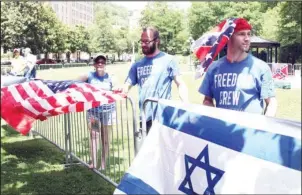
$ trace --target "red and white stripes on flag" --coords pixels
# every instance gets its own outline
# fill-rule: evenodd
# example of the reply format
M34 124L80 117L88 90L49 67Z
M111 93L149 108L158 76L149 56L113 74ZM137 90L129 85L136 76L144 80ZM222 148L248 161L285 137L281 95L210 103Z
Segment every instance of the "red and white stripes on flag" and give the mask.
M2 93L1 102L1 117L11 126L16 130L24 135L26 135L30 130L34 121L38 119L40 120L44 120L48 117L71 112L80 112L105 104L112 103L118 100L125 98L125 94L99 89L87 83L73 83L63 90L56 93L46 84L45 84L40 80L7 86L1 89Z

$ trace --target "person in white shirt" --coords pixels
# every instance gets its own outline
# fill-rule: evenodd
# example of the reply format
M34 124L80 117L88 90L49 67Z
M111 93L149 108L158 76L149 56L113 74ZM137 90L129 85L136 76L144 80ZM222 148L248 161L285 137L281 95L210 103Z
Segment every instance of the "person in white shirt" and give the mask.
M26 64L24 76L25 77L30 79L31 78L36 78L36 63L37 57L35 55L31 54L31 49L29 48L25 48L24 55L24 57Z

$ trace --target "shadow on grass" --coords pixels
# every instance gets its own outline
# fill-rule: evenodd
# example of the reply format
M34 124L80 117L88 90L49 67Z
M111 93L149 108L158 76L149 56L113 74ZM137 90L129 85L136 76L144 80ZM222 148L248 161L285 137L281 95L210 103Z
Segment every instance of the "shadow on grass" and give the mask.
M18 191L24 193L29 192L26 187L24 191L17 186L23 185L29 181L18 179L23 177L23 172L29 173L34 176L37 170L47 170L52 166L61 167L62 170L65 162L65 154L50 143L42 138L36 137L36 139L28 139L28 137L21 135L8 126L6 126L1 130L6 132L2 144L2 149L5 153L6 157L2 162L2 176L4 176L2 188L2 192L16 193ZM117 183L118 183L129 166L125 161L129 161L122 156L123 151L113 147L114 148L110 148L110 156L107 160L107 167L102 173L110 178ZM89 156L89 141L88 137L85 137L80 140L74 140L77 145L82 145L81 150L76 152L77 156L86 161ZM88 174L96 175L87 168L80 165L73 165L67 169L83 169L88 172ZM122 143L116 140L113 145L121 147ZM97 176L104 184L103 186L112 186ZM55 174L54 170L48 170L49 174ZM45 174L46 180L50 180L47 174ZM77 163L77 159L73 159L73 163ZM76 191L72 191L77 194L82 192ZM86 188L84 186L78 189ZM117 156L119 152L121 156ZM41 177L40 175L35 178ZM10 181L9 178L13 178ZM29 179L33 181L33 178ZM56 182L51 180L50 182ZM92 184L86 184L90 186ZM70 193L70 190L66 191ZM51 178L55 176L50 176Z
M32 163L37 163L37 162L46 160L49 163L64 163L64 153L59 151L57 148L45 140L44 141L41 137L40 139L35 139L19 141L14 142L10 143L5 143L5 142L1 144L2 147L8 155L13 155L17 157L18 159L31 162Z
M11 127L9 125L5 124L6 125L1 125L1 127L4 131L5 129L5 131L0 132L4 134L0 136L2 137L5 136L13 136L20 135L20 133L15 130Z
M64 170L54 170L46 172L38 172L38 171L26 174L19 174L18 178L14 177L14 181L8 180L9 176L1 178L1 194L22 194L26 193L31 194L112 194L114 190L113 186L109 185L101 178L84 167L74 166ZM16 172L23 173L17 169ZM7 185L3 185L4 182Z
M114 187L95 174L85 167L81 166L72 166L65 170L62 164L65 162L64 153L47 141L41 138L39 139L28 139L9 127L3 125L2 130L6 136L2 138L1 149L1 194L84 194L113 194Z

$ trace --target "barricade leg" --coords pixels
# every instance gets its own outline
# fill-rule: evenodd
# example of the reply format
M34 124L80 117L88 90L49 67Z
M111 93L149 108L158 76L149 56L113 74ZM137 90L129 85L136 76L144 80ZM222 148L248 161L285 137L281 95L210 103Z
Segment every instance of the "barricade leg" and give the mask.
M116 112L108 114L104 112L98 113L105 116L100 117L107 120L107 123L100 121L99 125L100 131L97 133L92 131L88 126L88 122L86 116L87 112L76 113L72 113L51 117L44 121L37 121L31 133L40 136L54 145L64 152L63 161L64 168L68 168L72 165L81 165L86 167L103 178L116 187L124 173L130 165L142 142L142 136L141 132L137 131L137 126L136 115L134 105L131 99L127 98L126 100L116 102ZM94 167L90 167L91 163L95 165ZM104 169L97 169L100 167ZM129 107L129 102L131 107Z
M64 119L65 129L64 127L65 133L65 149L66 149L65 153L65 157L66 163L64 165L65 168L67 168L71 166L72 165L77 165L81 163L74 163L73 160L71 153L72 152L71 135L70 114L66 114L64 115Z

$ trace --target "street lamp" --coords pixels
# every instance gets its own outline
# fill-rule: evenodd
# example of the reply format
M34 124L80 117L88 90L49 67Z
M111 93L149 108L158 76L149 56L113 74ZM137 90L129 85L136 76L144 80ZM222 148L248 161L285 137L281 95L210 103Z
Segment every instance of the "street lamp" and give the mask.
M194 39L190 36L187 42L189 43L189 61L190 59L189 64L189 70L192 70L191 60L192 62L191 55L191 46L194 42Z

